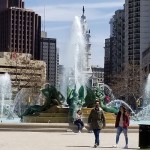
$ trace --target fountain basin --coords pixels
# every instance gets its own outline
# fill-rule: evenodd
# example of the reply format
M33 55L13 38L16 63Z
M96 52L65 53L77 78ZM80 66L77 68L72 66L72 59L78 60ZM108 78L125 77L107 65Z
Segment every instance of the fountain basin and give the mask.
M38 114L39 115L33 116L35 115L25 116L23 118L23 122L36 123L69 123L69 118L70 120L69 113L69 108L59 108L56 106L54 107L53 108L46 111ZM106 124L114 124L115 122L115 115L112 113L105 112L104 114L106 118ZM82 108L82 118L84 123L87 123L88 117L92 108Z

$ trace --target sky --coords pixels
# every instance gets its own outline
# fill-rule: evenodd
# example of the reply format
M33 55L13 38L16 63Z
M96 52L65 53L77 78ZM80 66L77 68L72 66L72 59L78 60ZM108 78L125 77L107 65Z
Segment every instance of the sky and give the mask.
M88 27L90 29L91 37L91 52L92 56L91 65L99 65L100 67L104 67L104 50L105 38L109 38L110 32L110 27L109 22L110 18L114 15L115 11L119 9L123 9L123 5L125 0L31 0L24 0L25 4L25 8L34 10L34 11L42 17L42 29L43 31L45 26L45 30L47 33L49 38L56 38L57 40L57 46L59 50L60 60L60 64L63 64L63 60L67 57L65 57L67 50L66 50L71 32L71 29L73 21L75 16L80 16L82 15L82 11L83 5L85 8L85 15L87 19ZM45 12L44 9L44 5L45 7Z

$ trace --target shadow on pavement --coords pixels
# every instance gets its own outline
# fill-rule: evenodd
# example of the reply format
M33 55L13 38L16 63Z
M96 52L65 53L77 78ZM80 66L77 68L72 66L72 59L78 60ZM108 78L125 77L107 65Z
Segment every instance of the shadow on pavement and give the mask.
M74 133L71 134L60 134L63 135L70 135L68 136L73 135L78 135Z
M65 146L68 147L92 147L90 146Z
M107 148L108 149L109 148L114 149L114 150L119 148L120 150L120 148L120 147L116 148L109 146L100 146L100 148L105 148L103 149ZM136 150L140 150L137 148L129 148L127 149ZM122 149L123 149L125 148L121 148Z

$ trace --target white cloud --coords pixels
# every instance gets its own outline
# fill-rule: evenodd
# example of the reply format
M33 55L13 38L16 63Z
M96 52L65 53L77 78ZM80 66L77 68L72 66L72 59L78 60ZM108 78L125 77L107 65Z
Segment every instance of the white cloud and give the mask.
M87 17L88 15L88 20L92 20L103 19L110 18L112 15L112 13L107 13L102 10L102 9L106 9L115 8L119 7L123 5L123 1L119 1L121 2L111 2L93 3L88 3L84 4L78 3L72 4L68 4L50 5L46 5L45 8L45 21L72 21L75 15L80 16L81 14L81 6L85 5L85 8L89 10L86 13ZM44 18L44 6L40 6L36 7L37 6L31 8L43 17L41 18Z
M70 26L69 26L65 25L67 26L63 26L53 27L49 27L47 28L46 26L46 31L49 32L50 31L54 32L59 31L63 31L67 29L69 30Z
M90 3L85 3L87 4L83 3L77 3L71 4L73 3L69 4L67 4L63 5L65 4L58 5L56 5L61 7L68 8L72 8L70 9L75 8L81 8L81 6L85 6L87 8L95 9L102 8L107 9L105 8L110 8L119 7L124 4L124 0L120 0L119 2L113 2L115 1L111 2L106 2L92 3L94 2Z

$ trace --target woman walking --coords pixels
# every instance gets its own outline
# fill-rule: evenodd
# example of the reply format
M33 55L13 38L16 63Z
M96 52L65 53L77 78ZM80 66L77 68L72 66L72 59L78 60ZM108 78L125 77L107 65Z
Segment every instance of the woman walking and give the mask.
M129 121L129 116L126 110L125 106L121 105L118 113L116 117L115 127L117 128L116 139L116 144L112 146L115 148L118 147L119 138L122 131L124 133L125 139L125 147L123 148L127 149L128 147L128 133L127 135L128 131Z

